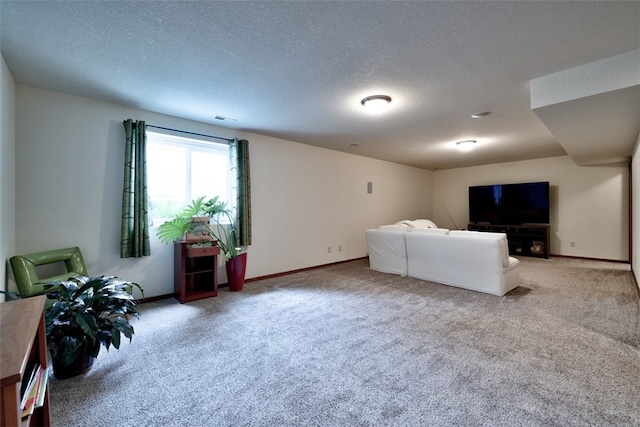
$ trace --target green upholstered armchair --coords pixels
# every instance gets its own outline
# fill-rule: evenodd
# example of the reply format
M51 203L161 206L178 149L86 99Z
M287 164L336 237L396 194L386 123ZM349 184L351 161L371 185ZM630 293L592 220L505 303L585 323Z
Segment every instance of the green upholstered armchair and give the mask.
M79 247L72 247L70 248L60 249L15 256L9 259L10 261L20 296L24 298L44 294L44 285L54 281L62 281L67 280L71 277L88 276L86 266ZM49 277L39 277L36 268L37 266L56 263L63 261L68 273ZM54 300L47 300L47 302L52 301L46 305L48 306L52 304Z

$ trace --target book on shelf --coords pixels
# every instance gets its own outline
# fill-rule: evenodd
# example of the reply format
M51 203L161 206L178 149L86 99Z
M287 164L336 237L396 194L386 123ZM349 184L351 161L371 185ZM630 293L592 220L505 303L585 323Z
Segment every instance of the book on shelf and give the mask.
M47 371L47 369L43 369L41 365L38 365L34 373L31 378L23 396L21 404L21 416L25 417L32 414L36 406L40 392L45 390L47 378L43 377ZM42 384L45 383L45 388L42 390Z
M36 363L32 366L27 368L23 377L21 381L20 394L20 396L24 396L24 394L28 386L29 385L37 367Z
M48 367L44 369L40 386L38 390L36 401L35 408L39 408L44 406L47 384L48 384L49 374L51 367Z
M27 375L24 376L21 386L21 390L20 391L21 395L20 410L24 409L25 404L29 395L29 393L33 386L33 384L36 379L37 372L40 367L41 366L37 364L33 364L27 372L29 372L28 376L28 380L26 382Z

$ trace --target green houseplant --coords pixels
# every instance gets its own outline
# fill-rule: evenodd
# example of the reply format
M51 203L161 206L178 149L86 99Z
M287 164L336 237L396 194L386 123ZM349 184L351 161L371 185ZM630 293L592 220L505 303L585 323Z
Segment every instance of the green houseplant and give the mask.
M138 316L137 306L139 302L130 294L131 288L136 287L143 293L142 289L137 283L121 280L113 276L92 277L82 276L65 281L55 282L45 285L48 298L55 300L54 304L45 311L46 333L55 376L60 379L67 378L80 374L91 367L103 344L108 350L112 346L119 349L122 334L131 341L134 329L129 320L131 316Z
M199 225L205 225L204 229L209 233L211 239L216 241L225 256L227 276L230 290L235 291L241 290L243 285L246 266L246 254L239 245L237 222L224 201L220 201L218 196L206 200L203 195L192 202L175 216L172 220L164 223L159 226L156 234L161 242L166 243L182 239L187 233L200 223Z

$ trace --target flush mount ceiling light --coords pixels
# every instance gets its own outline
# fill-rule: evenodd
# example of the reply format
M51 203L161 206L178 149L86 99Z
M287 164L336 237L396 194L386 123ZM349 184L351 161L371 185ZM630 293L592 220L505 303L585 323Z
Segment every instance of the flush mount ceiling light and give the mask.
M385 110L388 106L392 99L388 96L384 95L372 95L365 98L361 100L361 104L369 111L374 114L378 114Z
M456 142L456 144L461 151L469 151L473 149L474 148L477 141L475 140L462 140L464 141L460 141Z
M476 119L485 117L491 114L491 112L489 111L480 111L472 114L471 117Z

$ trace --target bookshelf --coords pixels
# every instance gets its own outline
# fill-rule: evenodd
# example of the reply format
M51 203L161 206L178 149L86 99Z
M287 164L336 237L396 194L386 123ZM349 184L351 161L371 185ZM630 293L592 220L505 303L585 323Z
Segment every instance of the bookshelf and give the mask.
M40 426L50 426L48 383L44 389L44 400L42 406L35 409L32 415L21 417L20 403L21 399L21 387L24 381L28 382L29 378L25 378L35 365L41 365L43 369L47 367L47 354L44 313L45 296L39 296L15 301L0 303L0 385L2 393L1 400L0 425L9 427Z
M174 296L182 303L208 297L213 297L217 296L218 290L218 264L217 257L220 253L220 249L217 245L217 241L212 241L212 246L189 248L192 242L180 241L176 241L174 248Z

